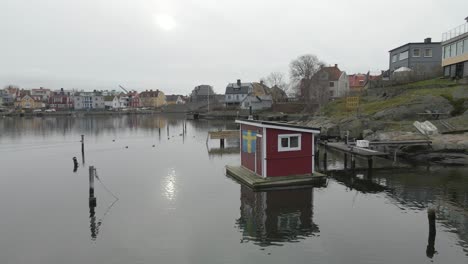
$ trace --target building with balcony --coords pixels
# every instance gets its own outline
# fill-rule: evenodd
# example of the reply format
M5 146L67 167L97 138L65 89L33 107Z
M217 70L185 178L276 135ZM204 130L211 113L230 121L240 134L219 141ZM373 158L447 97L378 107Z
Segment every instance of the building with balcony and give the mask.
M442 56L441 53L441 42L432 42L432 38L427 38L422 42L413 42L402 45L389 51L389 68L391 75L397 70L401 68L405 69L408 68L415 74L419 76L430 77L436 77L441 75L441 67L440 65Z
M443 33L442 38L442 49L443 53L442 62L443 72L445 77L456 78L468 78L468 16L465 23L453 29Z

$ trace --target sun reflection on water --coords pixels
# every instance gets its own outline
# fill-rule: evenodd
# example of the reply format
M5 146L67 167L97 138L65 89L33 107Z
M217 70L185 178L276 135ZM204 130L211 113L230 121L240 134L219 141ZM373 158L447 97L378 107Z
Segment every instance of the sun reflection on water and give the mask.
M164 178L162 186L163 190L163 196L167 198L167 199L171 201L175 200L176 196L177 189L176 188L176 172L174 168L172 168L168 170L168 175Z

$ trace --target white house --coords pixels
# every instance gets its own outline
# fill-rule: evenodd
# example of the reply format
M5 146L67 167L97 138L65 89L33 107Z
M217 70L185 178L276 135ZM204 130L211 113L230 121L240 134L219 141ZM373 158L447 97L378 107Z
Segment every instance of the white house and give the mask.
M100 92L77 92L73 97L74 110L84 110L99 109L103 109L105 108L105 104L104 97Z
M252 83L241 83L241 80L237 80L237 83L229 83L226 88L225 97L225 102L226 106L233 105L240 105L243 100L253 91L253 87Z
M261 95L259 96L251 95L246 96L240 105L241 109L250 109L251 106L253 111L257 110L268 109L272 107L273 100L271 95Z

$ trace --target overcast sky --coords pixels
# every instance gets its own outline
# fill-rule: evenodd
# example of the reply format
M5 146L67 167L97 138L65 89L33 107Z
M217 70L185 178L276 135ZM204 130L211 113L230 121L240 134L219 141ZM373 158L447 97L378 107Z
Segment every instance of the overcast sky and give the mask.
M270 0L70 0L0 0L1 21L0 26L0 85L16 84L23 88L45 87L55 89L118 89L119 84L127 88L136 90L161 89L167 94L176 93L187 94L198 84L212 84L217 92L223 93L227 83L240 79L244 81L255 81L275 70L287 74L290 61L300 55L310 53L316 55L328 64L336 64L349 74L371 70L383 70L388 68L388 50L409 42L423 41L424 37L432 37L434 41L440 41L442 33L464 22L464 18L468 16L468 0L431 1L427 0L359 0L355 1L345 0L326 1L298 0L278 1Z

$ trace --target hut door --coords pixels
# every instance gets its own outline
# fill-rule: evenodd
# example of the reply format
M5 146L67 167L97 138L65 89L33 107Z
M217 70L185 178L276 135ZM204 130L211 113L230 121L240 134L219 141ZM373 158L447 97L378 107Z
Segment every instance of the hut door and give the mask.
M262 139L261 135L257 134L256 145L255 165L256 173L257 174L261 176L262 174L262 162L263 158L262 147Z

